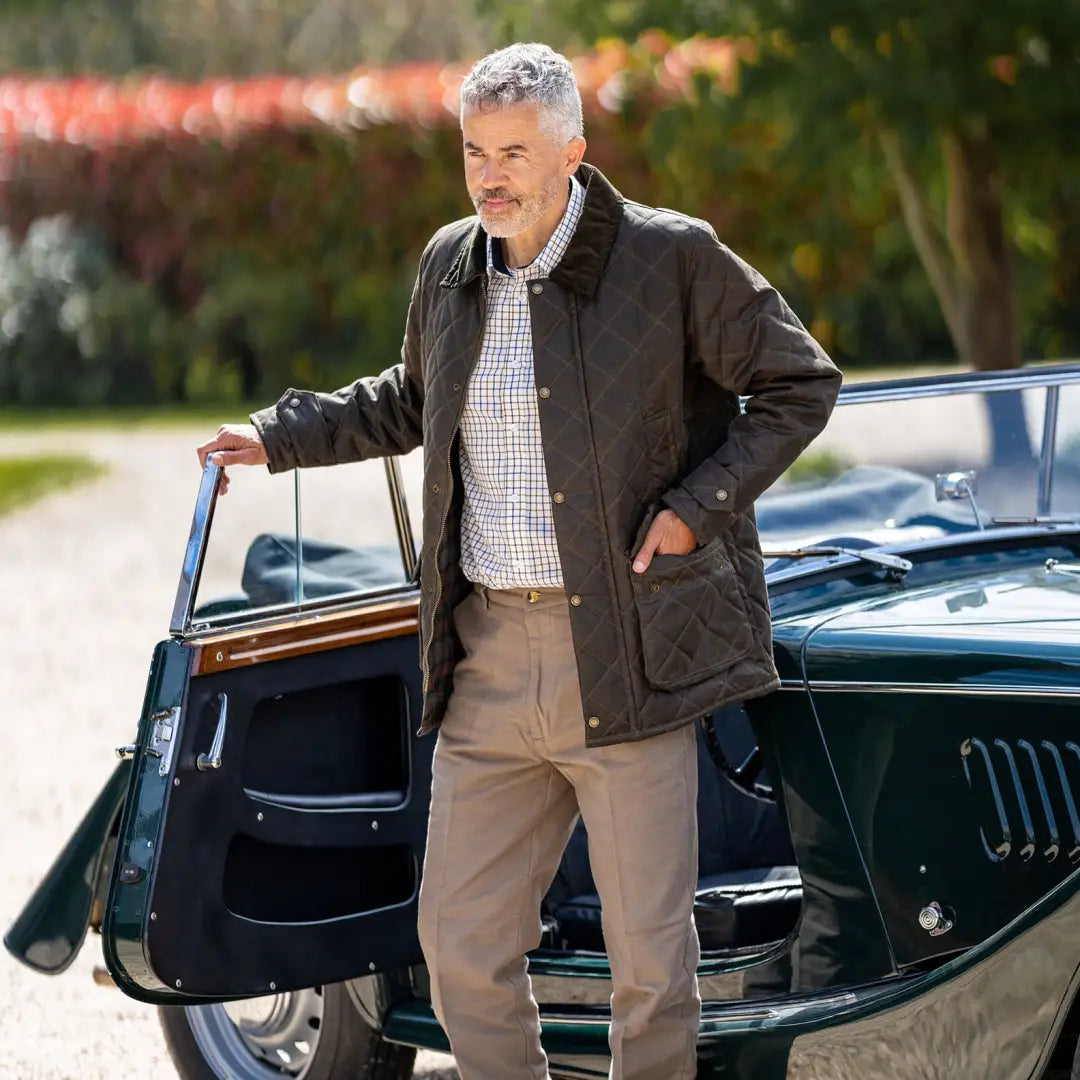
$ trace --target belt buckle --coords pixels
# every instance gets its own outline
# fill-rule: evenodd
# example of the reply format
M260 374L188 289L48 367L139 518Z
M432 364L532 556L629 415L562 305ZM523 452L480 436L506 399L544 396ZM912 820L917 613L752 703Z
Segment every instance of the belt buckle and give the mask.
M537 603L540 599L540 593L536 590L529 590L527 594L527 602L531 604Z

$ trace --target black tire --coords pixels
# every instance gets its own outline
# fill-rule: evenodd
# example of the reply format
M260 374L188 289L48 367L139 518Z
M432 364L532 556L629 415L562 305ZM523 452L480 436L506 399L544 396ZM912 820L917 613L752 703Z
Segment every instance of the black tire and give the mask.
M320 1006L317 1024L309 1020L311 1036L298 1045L308 1045L310 1051L290 1065L273 1064L256 1054L222 1006L160 1006L159 1016L167 1048L181 1080L385 1080L411 1080L416 1050L387 1042L360 1016L344 984L336 984L308 991L300 1001L310 1001ZM290 995L278 995L275 1001L286 1002Z

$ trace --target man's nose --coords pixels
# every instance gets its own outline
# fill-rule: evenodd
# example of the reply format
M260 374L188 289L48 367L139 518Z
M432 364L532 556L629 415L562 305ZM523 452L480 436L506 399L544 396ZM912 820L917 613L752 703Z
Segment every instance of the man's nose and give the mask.
M504 172L498 164L490 163L485 163L481 176L481 184L486 188L495 188L503 186L506 178Z

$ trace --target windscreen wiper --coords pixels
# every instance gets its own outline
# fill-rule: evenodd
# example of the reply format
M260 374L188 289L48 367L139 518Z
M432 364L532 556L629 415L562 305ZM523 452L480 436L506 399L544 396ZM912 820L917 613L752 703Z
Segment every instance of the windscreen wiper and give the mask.
M1077 524L1076 518L1036 515L1038 516L1004 516L991 518L991 524L1001 526L1046 525L1073 525Z
M1080 579L1080 564L1069 564L1053 558L1048 558L1044 564L1046 572L1072 577Z
M795 559L847 555L888 569L892 579L899 579L912 569L914 563L904 558L870 549L858 549L835 546L815 546L811 547L779 551L763 551L763 558L779 558Z

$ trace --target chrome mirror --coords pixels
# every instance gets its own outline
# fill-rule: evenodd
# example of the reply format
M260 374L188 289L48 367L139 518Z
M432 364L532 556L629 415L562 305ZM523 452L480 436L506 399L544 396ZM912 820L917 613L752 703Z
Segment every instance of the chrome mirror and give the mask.
M977 491L977 475L975 471L955 471L948 473L940 473L935 475L935 496L937 501L958 501L966 499L970 504L977 526L980 530L985 528L975 498Z

